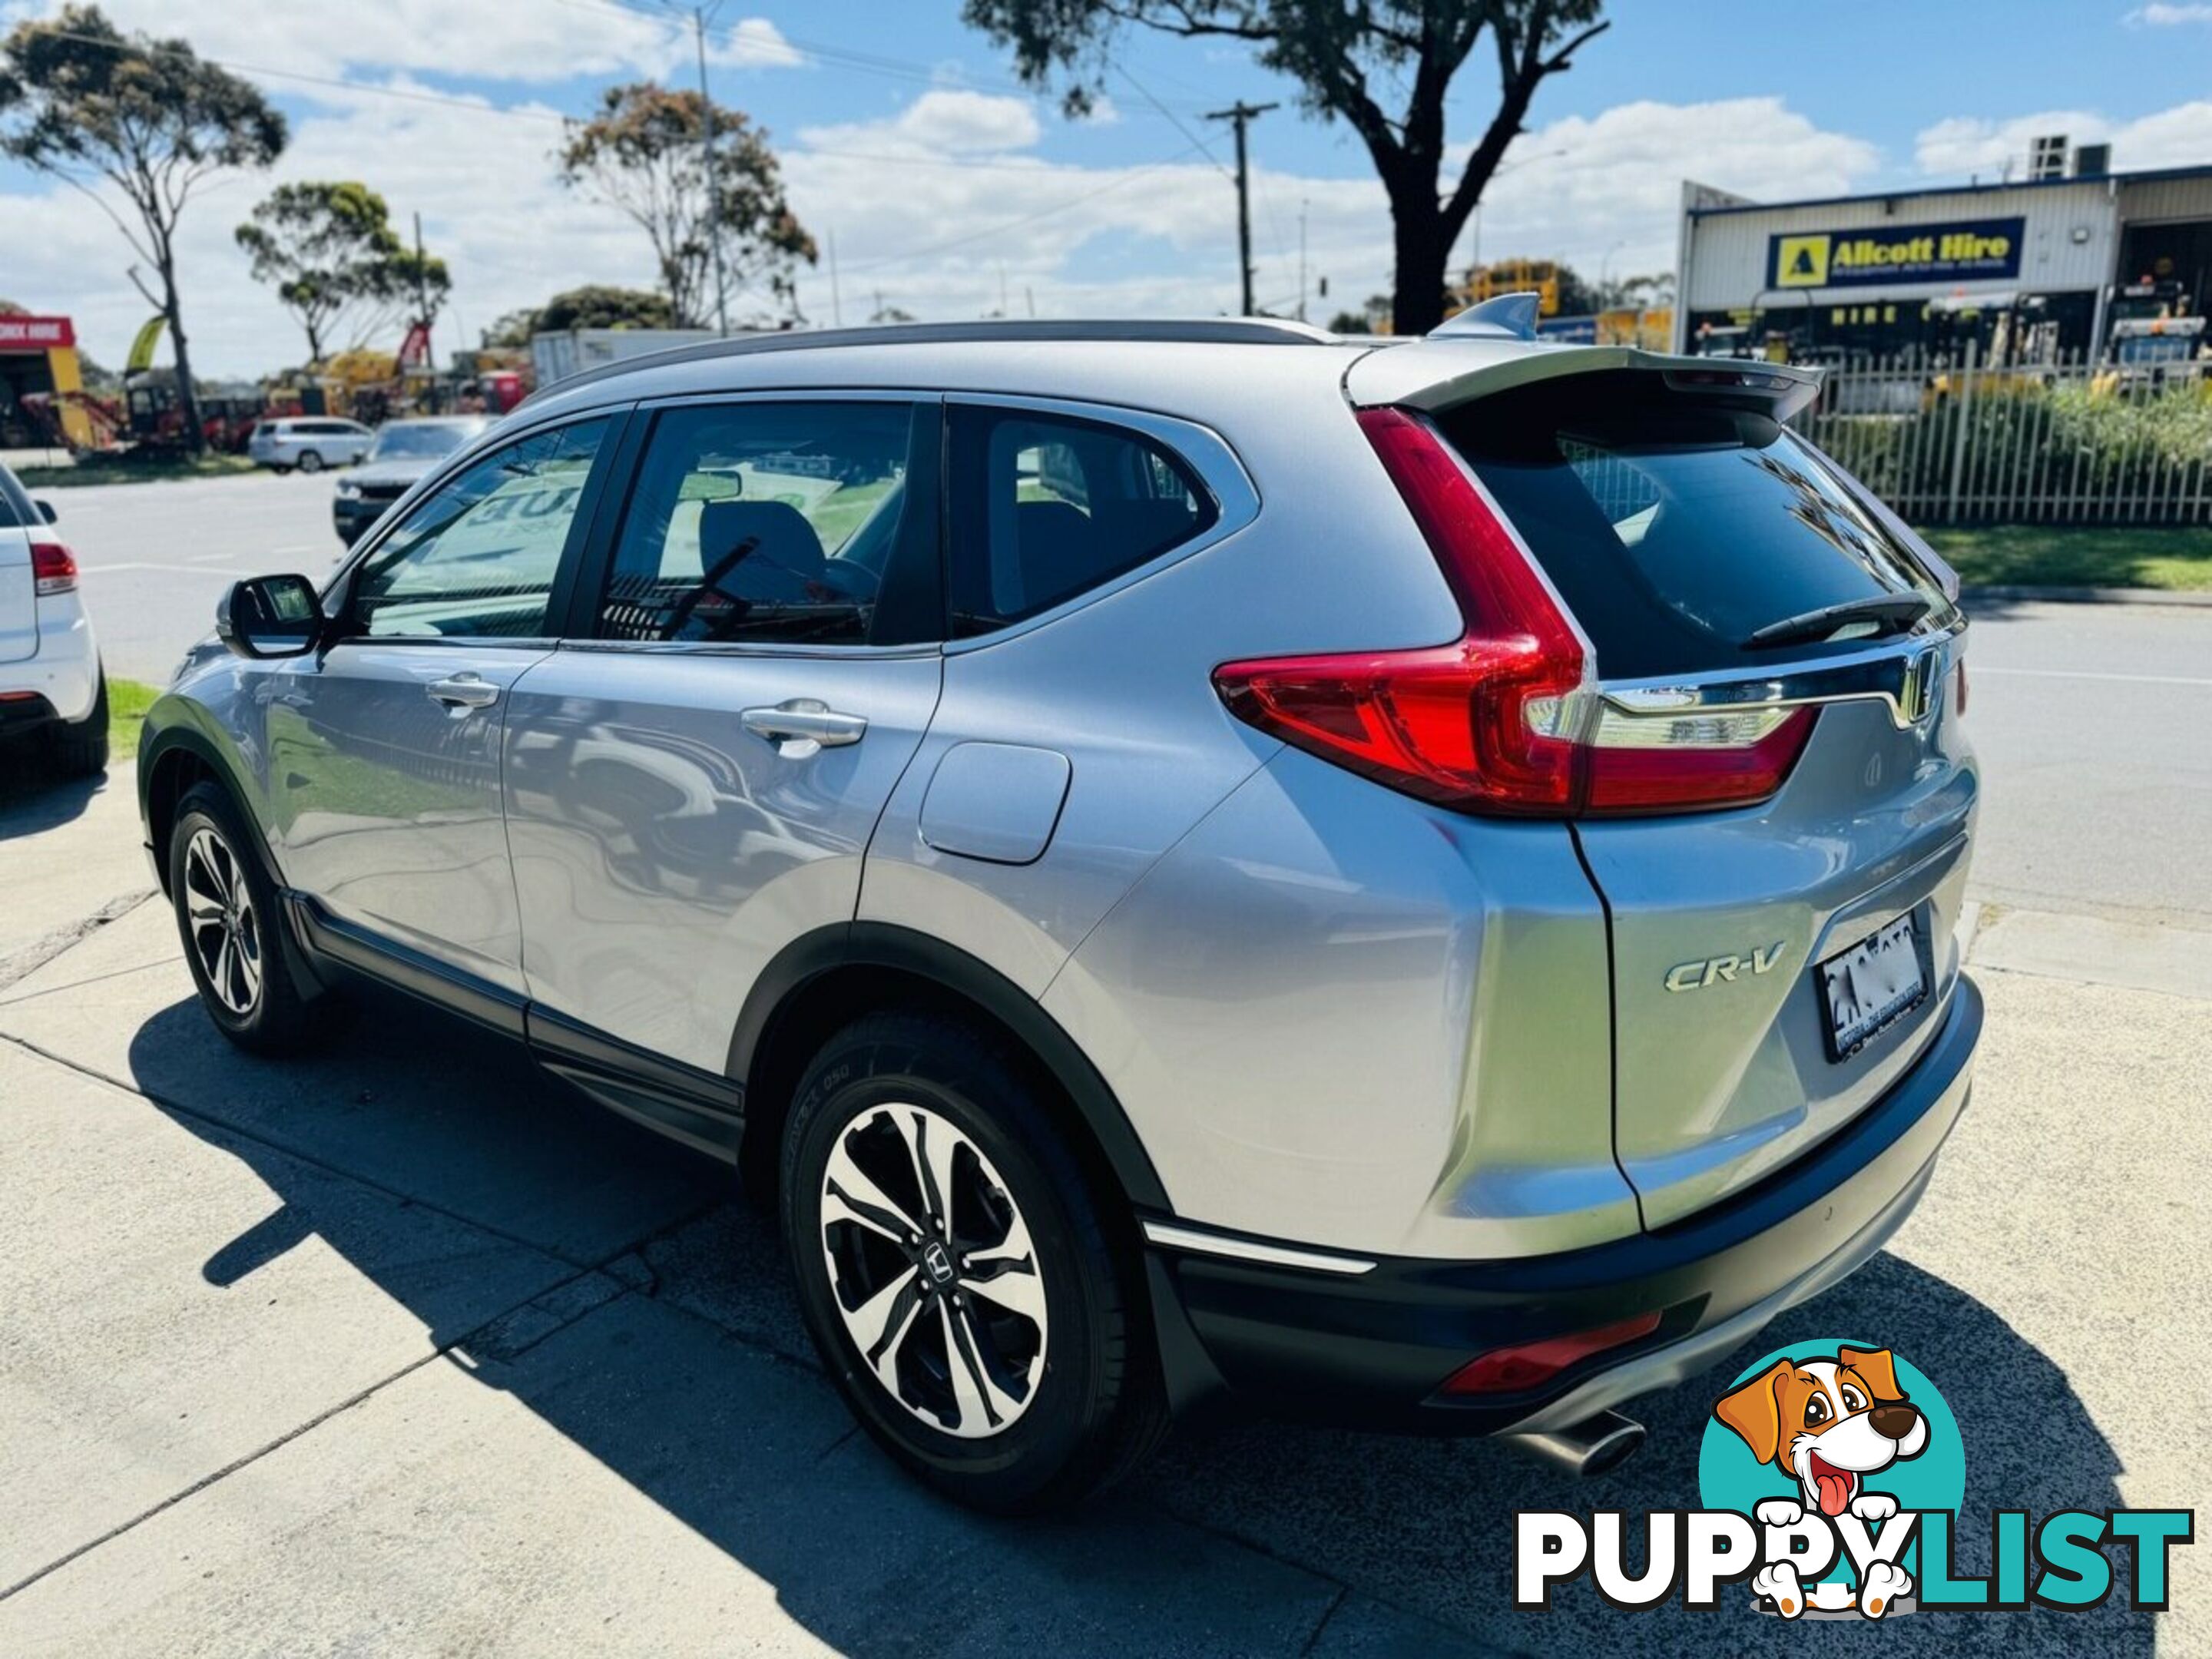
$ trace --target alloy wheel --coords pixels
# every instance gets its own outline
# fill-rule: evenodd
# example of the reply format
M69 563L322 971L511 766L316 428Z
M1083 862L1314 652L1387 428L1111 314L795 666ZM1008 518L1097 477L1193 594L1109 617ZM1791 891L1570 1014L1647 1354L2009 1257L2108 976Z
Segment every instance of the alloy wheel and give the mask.
M836 1305L849 1336L886 1392L921 1422L958 1438L988 1438L1009 1428L1032 1404L1044 1373L1048 1324L1042 1277L1029 1228L1005 1182L975 1143L942 1115L916 1104L897 1102L867 1109L841 1131L824 1169L820 1207L822 1244Z
M251 1015L258 1001L264 975L256 909L244 873L233 850L216 830L204 827L195 830L187 844L184 872L185 900L189 938L205 983L227 1012L241 1018Z

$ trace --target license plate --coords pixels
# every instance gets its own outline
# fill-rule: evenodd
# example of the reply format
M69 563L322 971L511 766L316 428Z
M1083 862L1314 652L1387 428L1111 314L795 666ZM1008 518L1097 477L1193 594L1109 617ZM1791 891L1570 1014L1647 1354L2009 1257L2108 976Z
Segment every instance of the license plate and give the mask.
M1913 915L1909 912L1853 946L1820 964L1832 1049L1838 1060L1851 1055L1875 1036L1917 1006L1927 995L1926 977Z

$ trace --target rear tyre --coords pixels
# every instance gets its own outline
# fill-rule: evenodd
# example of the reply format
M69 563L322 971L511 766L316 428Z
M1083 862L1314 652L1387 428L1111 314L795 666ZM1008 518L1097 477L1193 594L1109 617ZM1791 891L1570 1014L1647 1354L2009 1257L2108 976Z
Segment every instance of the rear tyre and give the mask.
M170 892L186 960L204 1010L221 1033L241 1048L264 1054L296 1052L323 1035L326 1026L318 988L295 977L281 937L277 896L241 814L226 791L212 782L201 782L188 791L178 805L167 850Z
M302 474L312 474L319 472L323 469L324 462L319 453L309 449L301 453L297 460L297 468Z
M781 1214L805 1320L831 1377L868 1433L912 1474L958 1502L994 1513L1038 1513L1080 1503L1133 1469L1158 1443L1168 1419L1137 1282L1111 1247L1097 1194L1023 1065L1000 1044L948 1018L888 1012L858 1021L827 1042L799 1085L781 1157Z
M61 723L52 729L49 743L49 757L54 769L65 777L84 777L105 773L110 757L110 713L107 685L103 673L100 677L94 704L90 713L82 721Z

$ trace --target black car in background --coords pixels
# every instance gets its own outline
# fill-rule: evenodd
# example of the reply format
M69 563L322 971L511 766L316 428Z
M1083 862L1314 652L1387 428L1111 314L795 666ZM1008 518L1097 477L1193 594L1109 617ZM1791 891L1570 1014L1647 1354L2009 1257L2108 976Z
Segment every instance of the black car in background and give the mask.
M492 416L472 415L396 420L382 425L360 465L345 474L337 483L333 500L333 520L339 537L349 546L358 540L388 507L443 459L491 426Z

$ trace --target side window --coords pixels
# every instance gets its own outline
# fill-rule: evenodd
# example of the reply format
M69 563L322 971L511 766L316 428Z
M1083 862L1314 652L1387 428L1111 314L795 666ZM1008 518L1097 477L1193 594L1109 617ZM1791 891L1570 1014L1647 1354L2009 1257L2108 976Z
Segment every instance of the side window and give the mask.
M538 433L489 453L418 504L358 569L350 599L351 632L373 637L537 637L547 635L550 597L588 475L608 423L602 418Z
M903 402L760 402L673 408L657 416L626 512L598 623L599 637L629 641L866 643L886 567L901 534L915 407Z
M954 514L951 581L952 632L957 637L983 633L1048 609L1149 561L1203 532L1218 516L1215 503L1185 462L1146 434L1103 423L1020 411L970 408L952 410Z

